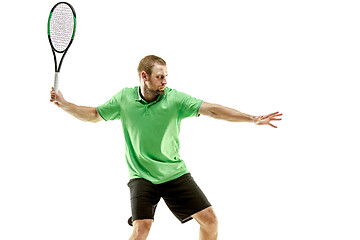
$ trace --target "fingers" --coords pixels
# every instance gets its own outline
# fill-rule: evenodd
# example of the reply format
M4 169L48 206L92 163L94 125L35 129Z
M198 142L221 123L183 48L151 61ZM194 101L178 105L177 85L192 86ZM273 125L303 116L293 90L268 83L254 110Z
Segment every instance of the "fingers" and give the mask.
M271 118L270 116L269 123L268 123L271 127L276 128L278 127L270 123L270 121L279 121L283 119L279 118L275 118L273 117L282 116L282 114L276 114L279 112L275 113L274 114Z
M260 116L260 119L266 119L268 118L270 120L283 120L280 118L274 118L277 117L281 116L284 114L277 112L273 113L272 113L265 116Z
M279 112L275 112L277 113L274 113L274 115L272 115L270 120L272 120L279 121L283 119L281 118L274 118L277 117L284 115L281 113L279 115Z
M57 100L59 99L59 95L55 92L54 88L52 86L50 93L50 102L58 103L56 102L58 102Z
M263 117L265 118L269 118L270 116L274 116L272 115L279 113L277 112L269 114Z
M50 102L53 102L55 99L55 93L52 87L52 90L50 92Z
M276 128L278 127L270 123L269 124L270 126L274 128Z
M276 112L269 114L264 117L265 118L271 117L275 117L282 116L282 113Z
M258 125L268 125L274 128L276 128L278 127L274 125L270 122L273 121L280 121L283 119L281 118L275 118L281 116L284 114L277 112L273 112L275 113L271 113L265 116L259 116L259 120Z
M54 102L56 98L56 94L53 87L52 86L50 93L50 102Z

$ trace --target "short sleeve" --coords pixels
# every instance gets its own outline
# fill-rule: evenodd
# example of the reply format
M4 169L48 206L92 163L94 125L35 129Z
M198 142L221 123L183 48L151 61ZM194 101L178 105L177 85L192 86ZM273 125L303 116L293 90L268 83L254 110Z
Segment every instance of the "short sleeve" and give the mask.
M97 109L97 111L102 118L106 121L111 120L117 120L121 118L121 104L120 106L122 94L123 91L120 91L111 98L110 100L103 104L98 106Z
M203 102L203 100L198 99L187 94L182 92L177 91L176 94L176 98L178 103L179 109L179 116L181 119L189 117L199 116L199 111L200 107Z

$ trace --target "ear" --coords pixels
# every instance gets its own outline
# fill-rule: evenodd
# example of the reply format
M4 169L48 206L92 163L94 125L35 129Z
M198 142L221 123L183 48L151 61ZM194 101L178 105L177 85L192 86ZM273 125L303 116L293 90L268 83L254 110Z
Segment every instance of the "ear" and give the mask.
M148 79L147 80L147 75L145 71L143 71L142 70L141 75L142 80L147 81Z

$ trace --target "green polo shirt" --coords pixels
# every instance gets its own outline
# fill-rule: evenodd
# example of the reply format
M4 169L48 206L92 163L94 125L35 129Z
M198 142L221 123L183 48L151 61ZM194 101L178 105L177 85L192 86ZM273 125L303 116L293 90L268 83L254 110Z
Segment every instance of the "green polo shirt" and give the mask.
M184 161L180 158L179 151L180 146L179 139L181 120L188 117L199 116L198 112L203 101L190 96L174 89L166 88L163 95L160 95L157 100L150 103L141 98L139 86L134 88L125 88L116 94L107 102L97 107L97 111L104 120L121 120L125 141L125 155L130 174L130 178L144 178L155 184L163 183L179 177L188 172Z

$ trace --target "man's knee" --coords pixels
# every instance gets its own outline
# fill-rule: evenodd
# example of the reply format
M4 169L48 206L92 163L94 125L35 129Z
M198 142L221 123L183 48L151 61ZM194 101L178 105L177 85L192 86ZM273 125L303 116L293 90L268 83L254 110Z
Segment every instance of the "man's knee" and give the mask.
M218 220L216 215L212 207L209 207L199 212L193 216L199 223L202 227L213 230L217 230L218 226Z
M218 220L216 215L214 211L213 210L212 208L210 211L209 209L209 215L208 213L207 220L206 219L205 223L209 229L210 228L212 230L217 231L218 227Z
M153 220L151 219L143 219L139 220L135 220L133 223L133 235L137 236L140 239L146 238L149 233Z

